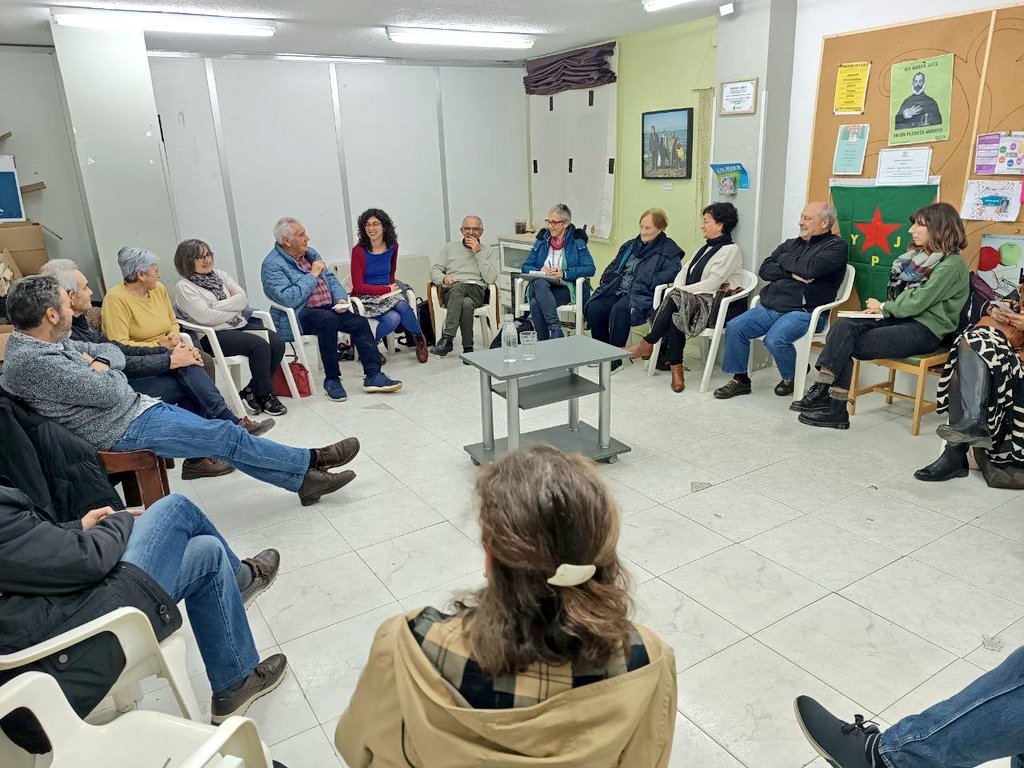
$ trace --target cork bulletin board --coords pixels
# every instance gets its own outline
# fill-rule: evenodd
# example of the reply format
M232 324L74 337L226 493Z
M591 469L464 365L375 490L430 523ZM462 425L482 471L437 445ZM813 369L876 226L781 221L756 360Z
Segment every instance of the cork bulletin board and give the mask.
M872 125L861 178L875 177L879 150L888 147L891 67L898 62L952 53L954 57L949 139L928 144L932 147L931 174L941 176L940 199L960 209L968 179L1024 180L1021 176L977 176L973 173L976 136L980 133L1024 130L1024 5L1020 5L832 36L823 38L807 199L827 199L837 132L840 125L863 122ZM872 64L863 115L833 115L833 101L837 70L841 63L871 60ZM965 221L969 244L963 255L974 266L983 234L1024 235L1024 210L1016 222Z

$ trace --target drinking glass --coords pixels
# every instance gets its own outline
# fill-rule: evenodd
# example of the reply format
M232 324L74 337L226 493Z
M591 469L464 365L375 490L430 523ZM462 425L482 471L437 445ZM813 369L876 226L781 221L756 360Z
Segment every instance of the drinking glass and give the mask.
M520 345L522 348L524 360L532 360L536 358L537 333L534 331L524 331L519 334Z

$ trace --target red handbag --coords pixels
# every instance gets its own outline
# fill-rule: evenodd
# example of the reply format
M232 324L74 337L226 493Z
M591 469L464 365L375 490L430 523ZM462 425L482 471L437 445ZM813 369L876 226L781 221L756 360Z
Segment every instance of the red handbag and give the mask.
M292 345L292 354L287 364L295 383L300 398L309 397L311 393L308 369L299 361ZM272 375L272 392L279 397L291 397L291 392L282 369L278 367Z

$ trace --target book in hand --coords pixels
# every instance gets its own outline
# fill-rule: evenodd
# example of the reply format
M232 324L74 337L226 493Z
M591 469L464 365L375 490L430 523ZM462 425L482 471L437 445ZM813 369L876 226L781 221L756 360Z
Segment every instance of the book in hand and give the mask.
M840 311L836 314L838 318L863 319L879 320L884 318L883 313L870 313L863 311Z
M531 272L521 273L521 278L528 280L534 280L541 279L556 283L564 283L564 281L559 278L548 275L541 271L529 271Z

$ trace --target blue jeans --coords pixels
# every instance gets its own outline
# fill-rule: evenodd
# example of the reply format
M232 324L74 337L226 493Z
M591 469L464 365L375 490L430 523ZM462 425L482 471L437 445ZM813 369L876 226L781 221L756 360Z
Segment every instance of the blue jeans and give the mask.
M781 312L767 308L760 304L729 321L726 327L726 342L722 370L728 374L746 374L749 363L750 340L764 336L764 345L775 361L782 379L788 381L793 380L795 376L796 353L794 342L807 332L810 321L810 312L801 311ZM827 318L823 315L819 322L818 329L823 328Z
M548 281L539 279L531 282L529 287L530 293L529 303L532 323L537 334L538 340L545 340L551 338L559 338L564 335L557 311L557 307L571 303L571 294L567 286L555 285Z
M308 450L282 445L266 439L254 437L241 427L223 420L207 420L177 407L160 403L146 410L131 423L127 431L111 448L118 451L151 450L159 456L170 458L190 458L211 457L225 461L245 473L260 480L291 491L299 489L309 468L310 454Z
M213 525L191 501L181 495L171 495L161 499L136 519L121 560L139 567L155 580L177 602L184 598L189 617L213 692L220 692L242 682L255 668L259 660L240 594L236 574L242 566L239 560Z
M135 391L158 398L171 405L175 405L208 419L223 419L237 424L238 419L228 407L219 391L202 366L186 366L158 375L129 378L129 384Z
M378 323L375 333L375 341L379 343L383 338L396 330L399 325L403 326L406 330L415 335L420 335L422 331L415 312L407 301L402 300L395 307L376 318Z
M381 371L380 354L366 318L349 311L341 313L336 312L330 307L306 307L299 310L298 318L302 332L317 336L320 355L326 379L340 378L340 368L337 349L339 332L348 334L357 350L365 377L372 377Z
M882 734L878 749L886 764L892 768L971 768L999 758L1012 757L1011 768L1024 768L1024 648L1019 648L996 668L980 677L954 696L929 708L922 713L904 718Z

